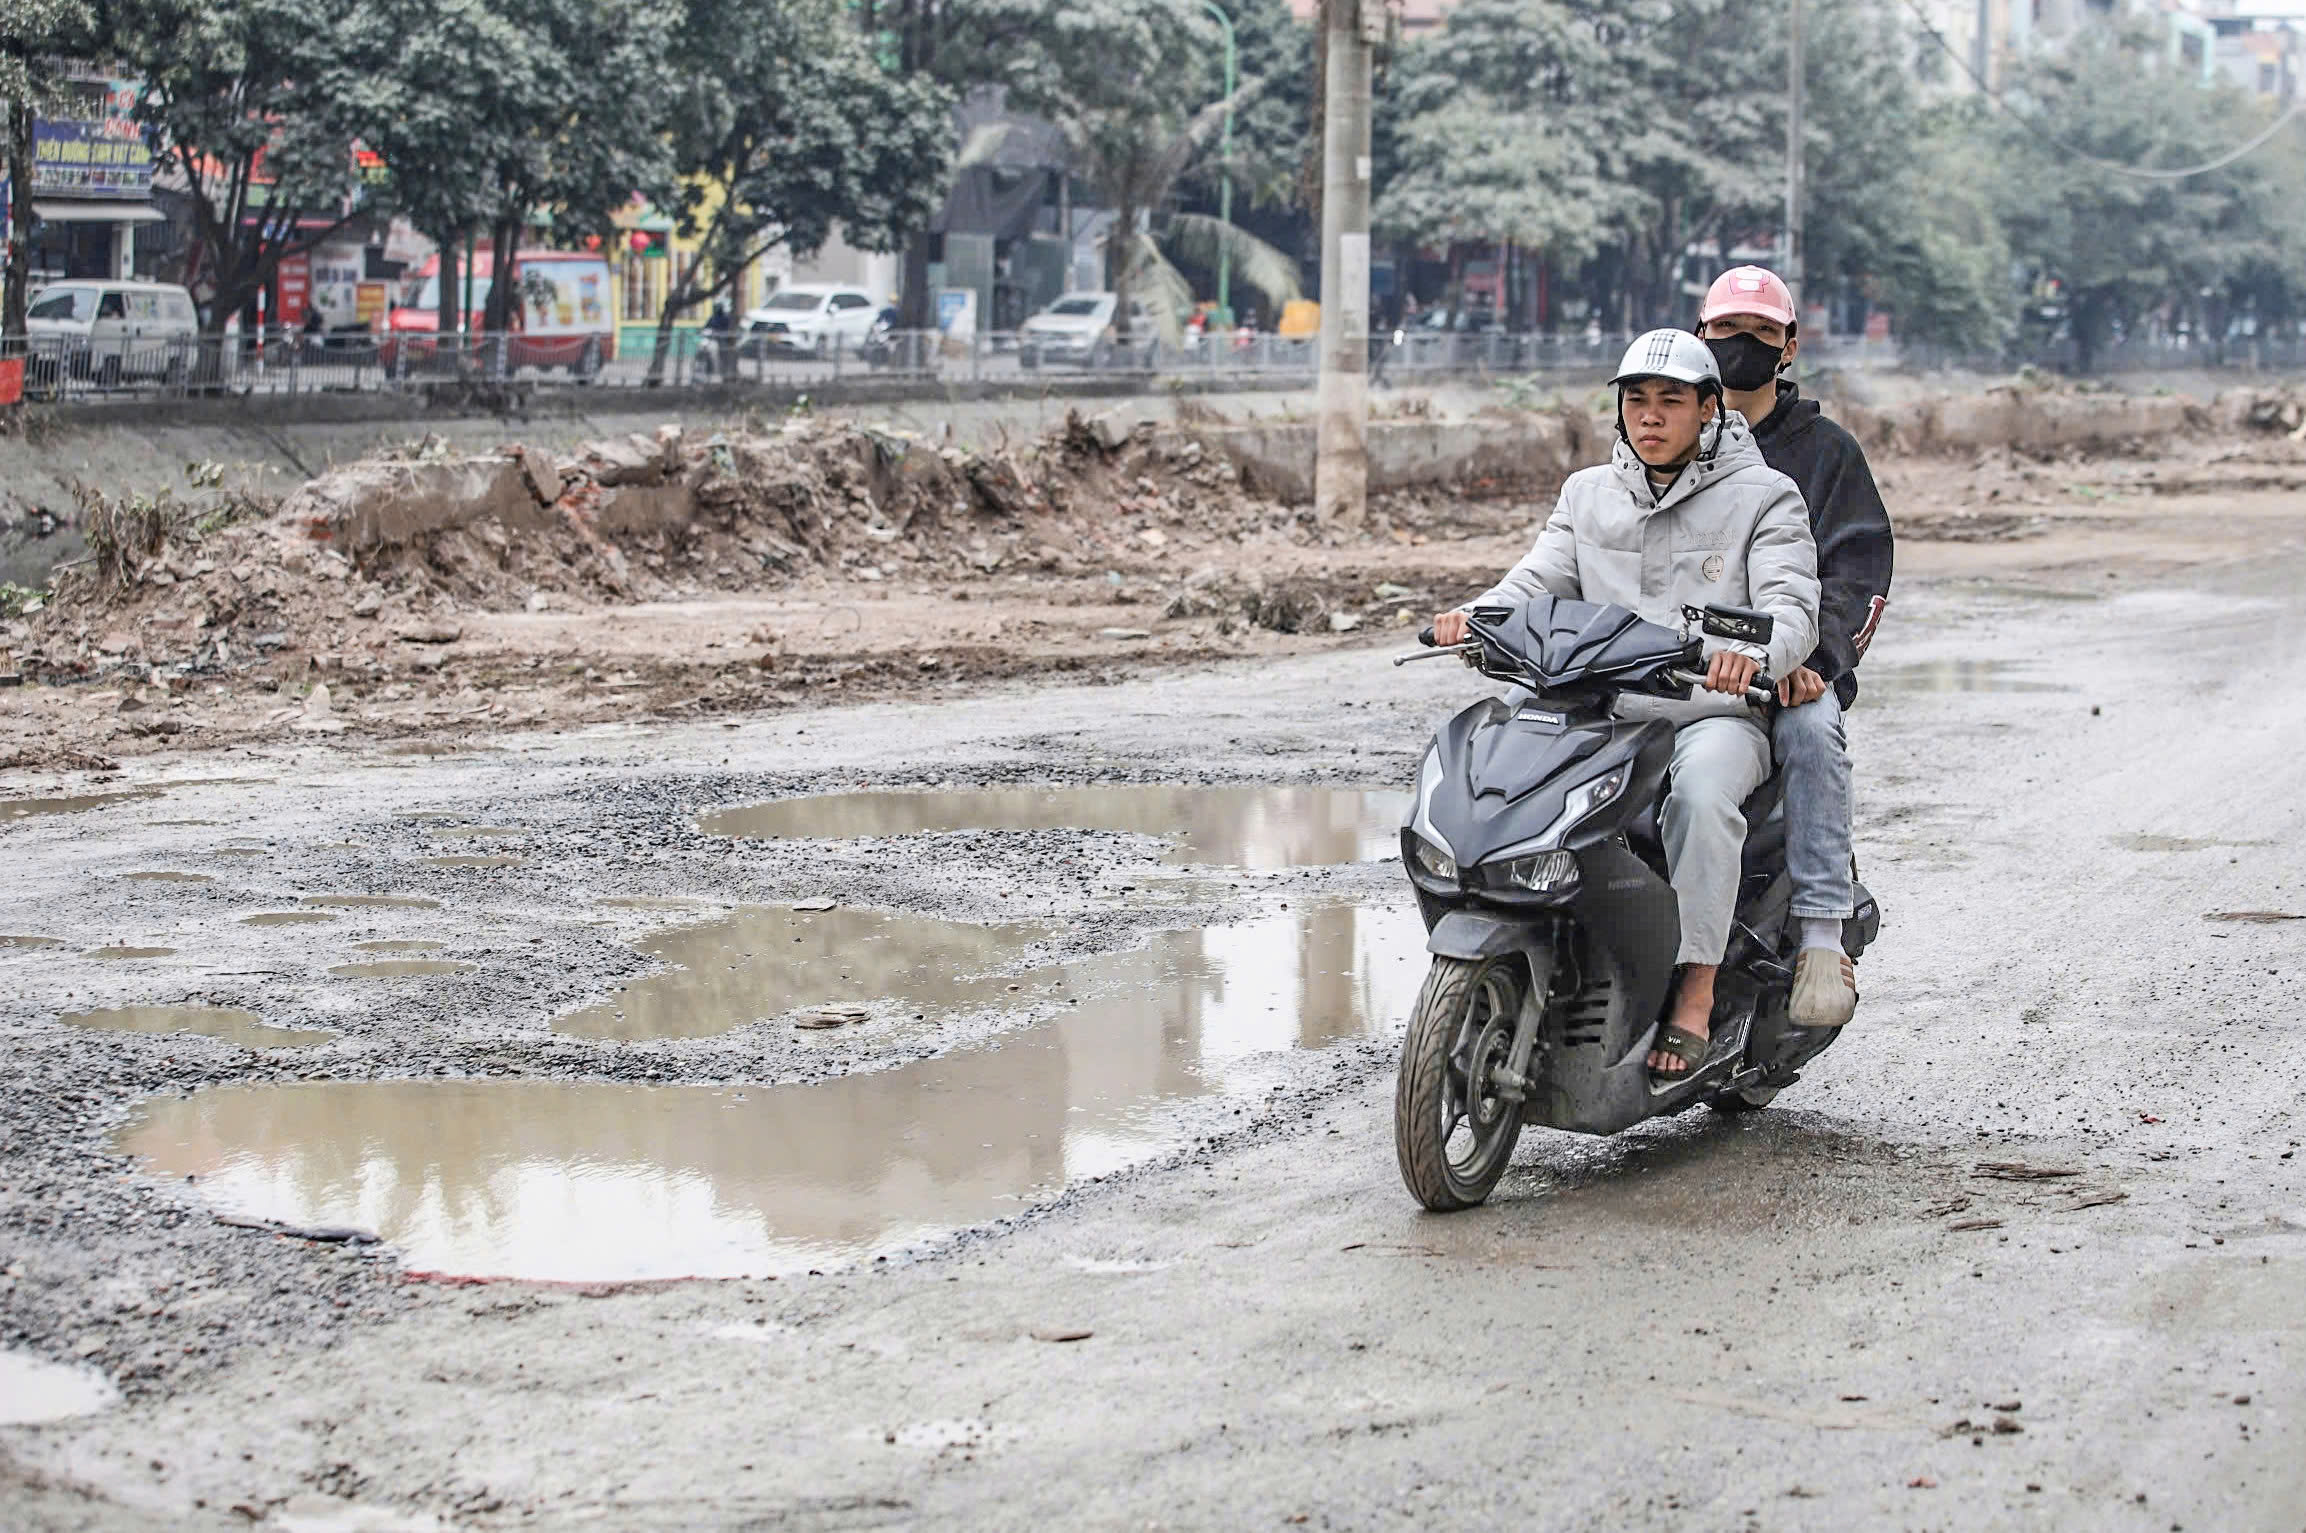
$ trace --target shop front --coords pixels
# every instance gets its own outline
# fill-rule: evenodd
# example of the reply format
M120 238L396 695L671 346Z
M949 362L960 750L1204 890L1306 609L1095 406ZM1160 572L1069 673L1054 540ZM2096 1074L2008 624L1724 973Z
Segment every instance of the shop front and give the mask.
M167 245L164 239L139 239L140 230L159 235L168 218L153 202L153 157L130 113L135 87L116 80L76 80L62 106L34 122L34 166L28 193L36 221L29 242L29 264L37 283L67 278L126 279L151 276Z

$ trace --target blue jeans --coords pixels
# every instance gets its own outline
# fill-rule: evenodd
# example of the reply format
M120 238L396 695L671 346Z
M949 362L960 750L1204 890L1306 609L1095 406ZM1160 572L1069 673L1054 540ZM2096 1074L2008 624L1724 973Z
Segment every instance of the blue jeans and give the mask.
M1792 882L1791 912L1795 917L1848 919L1854 912L1852 779L1842 709L1830 686L1824 695L1806 705L1778 710L1772 729L1775 756L1783 777L1788 871Z

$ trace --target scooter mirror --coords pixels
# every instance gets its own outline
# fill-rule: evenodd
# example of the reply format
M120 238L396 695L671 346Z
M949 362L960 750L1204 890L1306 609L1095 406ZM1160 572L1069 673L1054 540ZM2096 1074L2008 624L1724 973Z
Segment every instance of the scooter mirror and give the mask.
M1702 632L1708 636L1732 642L1762 645L1768 643L1774 631L1774 619L1767 613L1754 609L1710 603L1699 612L1685 608L1685 616L1698 622Z

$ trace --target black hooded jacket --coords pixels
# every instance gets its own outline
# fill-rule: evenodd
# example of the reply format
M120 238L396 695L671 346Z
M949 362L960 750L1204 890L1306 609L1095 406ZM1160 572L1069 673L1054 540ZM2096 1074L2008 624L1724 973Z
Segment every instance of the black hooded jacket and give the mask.
M1857 697L1856 669L1877 628L1892 580L1894 541L1889 518L1861 447L1847 430L1823 415L1817 402L1801 398L1794 383L1779 380L1776 406L1751 428L1767 465L1794 480L1806 502L1817 547L1817 568L1821 589L1818 644L1807 664L1833 687L1845 709Z

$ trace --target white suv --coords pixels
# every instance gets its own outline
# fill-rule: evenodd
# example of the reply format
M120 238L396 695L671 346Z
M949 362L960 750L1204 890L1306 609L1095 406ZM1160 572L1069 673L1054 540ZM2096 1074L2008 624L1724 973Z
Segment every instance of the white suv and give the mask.
M744 316L743 343L749 355L775 351L799 351L822 357L837 351L854 352L870 333L879 312L871 297L861 289L839 285L797 284L785 286Z

